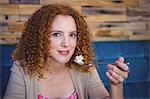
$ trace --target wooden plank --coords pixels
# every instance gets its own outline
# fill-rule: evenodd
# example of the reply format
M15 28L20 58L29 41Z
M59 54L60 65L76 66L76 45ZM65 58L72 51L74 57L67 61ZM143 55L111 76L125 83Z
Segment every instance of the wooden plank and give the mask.
M0 4L1 7L0 12L1 15L31 15L37 10L44 5L34 4L35 5L32 4L28 5L30 4L26 5L28 4L18 4L20 5L14 4ZM75 6L71 6L76 9L80 12L81 12L81 6L77 6L73 5Z
M9 31L8 30L8 23L6 23L0 22L0 33L5 32Z
M53 3L62 3L63 4L64 3L64 4L67 4L70 0L40 0L40 4L53 4ZM71 0L72 1L72 0Z
M146 35L141 34L135 35L131 35L129 36L129 40L150 40L150 33L148 34L144 34Z
M90 0L92 1L84 1L74 2L73 4L77 5L86 6L92 5L99 6L106 6L111 7L109 6L114 7L118 7L127 6L123 3L117 3L110 1L103 1L97 0L99 1L94 1Z
M146 30L146 22L131 22L124 24L122 27L122 29L133 30Z
M125 1L123 0L60 0L62 1L58 0L53 1L55 0L40 0L40 2L47 3L55 3L59 2L57 3L62 2L80 2L84 1L89 2L94 2L92 1L96 2L101 1L106 2L119 1Z
M111 31L109 30L92 30L92 33L93 37L98 36L110 36Z
M93 5L106 6L115 6L113 7L123 6L127 7L134 6L138 6L139 5L139 1L141 0L96 0L98 1L92 0L88 0L84 1L74 2L77 4L89 5Z
M68 2L71 1L69 2L74 2L78 4L79 3L80 4L91 5L95 5L108 6L127 6L125 7L134 6L138 6L139 5L139 1L143 1L141 0L84 0L86 1L80 0L74 0L72 1L68 0ZM50 0L46 3L50 3L52 1ZM46 1L48 0L44 0Z
M91 29L95 29L108 30L129 30L136 31L134 30L138 31L136 30L142 30L140 31L146 30L147 27L146 26L147 22L145 21L136 21L138 22L135 21L131 22L133 21L129 22L128 21L118 22L102 22L92 21L88 21L89 26L93 28Z
M39 0L9 0L10 2L10 4L38 4L39 2Z
M106 41L104 42L109 41L124 41L128 40L128 36L120 37L104 37L98 36L100 37L93 37L92 40L94 42L101 42Z
M2 32L4 33L0 33L0 44L14 44L18 43L20 36L21 38L21 33L14 33L6 32Z
M2 32L4 33L0 33L0 39L15 38L20 38L21 37L21 33L17 32L19 33L15 32L17 33L6 32Z
M27 15L32 14L41 7L44 5L26 5L23 4L19 5L20 14L24 15L22 14L29 14ZM79 11L80 13L81 11L81 6L77 6L73 5L70 7L72 7Z
M111 1L113 0L40 0L40 4L50 4L59 3L63 4L74 5L84 6L87 5L85 6L91 5L106 6L127 6L123 3L116 3Z
M14 22L14 21L18 22L23 21L23 22L28 20L31 16L32 15L0 15L0 22Z
M5 21L20 21L20 15L8 15L4 17L7 17L7 20Z
M21 0L9 0L10 2L10 4L19 4Z
M31 4L33 5L19 4L20 5L14 4L0 4L1 8L0 10L0 14L5 15L13 15L28 14L33 14L33 12L34 12L43 5L35 5Z
M150 21L146 22L146 29L149 33L150 31Z
M145 21L149 21L149 17L139 16L128 16L128 21L142 21L140 20Z
M137 16L149 16L149 12L150 8L149 11L147 7L147 10L145 7L144 9L137 7L128 7L127 12L128 16L134 16L132 17Z
M18 43L20 36L21 38L21 33L14 33L6 32L2 32L4 33L0 33L0 44L14 44Z
M144 9L150 10L150 1L148 0L139 0L139 6L137 7Z
M9 4L9 0L0 0L0 4Z
M29 14L27 15L32 14L41 7L42 7L42 5L36 4L33 5L33 4L28 5L30 4L26 5L28 4L19 4L19 14L24 15L25 14Z
M7 45L16 44L20 41L19 40L15 38L10 38L12 39L8 38L5 38L7 39L0 39L0 45Z
M8 32L22 32L24 28L24 22L9 22L8 25ZM19 27L19 28L18 29L18 27Z
M19 5L15 5L7 4L0 4L0 14L2 15L15 14L19 14Z
M122 35L122 37L131 35L134 33L132 31L126 30L102 30L100 29L96 31L92 31L93 36L108 36L117 37L121 37Z
M146 35L133 35L125 36L117 37L113 37L99 36L93 37L92 41L94 42L98 42L109 41L124 41L131 40L135 41L139 40L137 41L142 40L150 40L150 34Z
M0 15L0 22L6 21L5 15Z
M5 35L0 34L0 39L16 39L21 37L21 35L14 35L10 34L10 35L5 34Z
M24 22L28 20L32 15L26 15L28 14L24 15L20 15L20 21Z
M97 6L82 6L82 13L85 14L120 14L118 15L122 14L126 14L126 8L124 7L111 7Z
M111 21L112 22L113 21L117 22L118 21L127 21L127 16L125 15L85 15L84 18L88 21L100 22L104 22Z
M126 6L138 6L139 4L139 0L125 0L124 2Z
M111 31L110 35L113 36L119 37L124 36L128 36L133 34L133 31L129 30L111 30Z

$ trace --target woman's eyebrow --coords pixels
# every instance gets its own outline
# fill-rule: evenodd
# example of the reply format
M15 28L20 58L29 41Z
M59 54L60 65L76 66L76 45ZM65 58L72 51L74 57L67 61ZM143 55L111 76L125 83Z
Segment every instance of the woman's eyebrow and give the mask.
M50 32L58 32L63 33L63 32L58 30L54 30Z
M77 33L77 31L71 31L71 33Z
M55 30L51 31L52 32L56 32L63 33L63 31ZM69 33L77 33L77 31L72 31Z

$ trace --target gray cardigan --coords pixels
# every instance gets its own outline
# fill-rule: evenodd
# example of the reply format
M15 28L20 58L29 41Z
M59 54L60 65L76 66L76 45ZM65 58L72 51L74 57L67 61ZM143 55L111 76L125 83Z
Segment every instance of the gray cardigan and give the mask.
M35 77L29 78L29 75L26 75L24 72L24 71L20 65L19 61L14 61L14 62L11 68L11 73L8 84L4 97L4 99L38 99L38 94L39 88L38 81L37 77ZM88 99L88 97L89 95L91 99L101 99L109 96L109 94L105 88L96 70L94 70L90 73L83 73L80 71L76 69L70 69L70 74L74 84L75 88L78 93L79 99Z

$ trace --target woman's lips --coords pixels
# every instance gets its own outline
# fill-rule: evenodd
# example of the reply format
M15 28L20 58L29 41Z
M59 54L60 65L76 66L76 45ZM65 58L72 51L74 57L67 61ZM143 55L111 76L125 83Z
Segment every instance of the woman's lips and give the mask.
M69 51L58 51L60 55L68 55L69 53Z

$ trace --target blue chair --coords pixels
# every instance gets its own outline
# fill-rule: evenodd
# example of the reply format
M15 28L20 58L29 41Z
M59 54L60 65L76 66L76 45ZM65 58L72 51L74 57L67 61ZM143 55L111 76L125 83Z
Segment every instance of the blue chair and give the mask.
M130 66L129 64L130 69L130 73L128 78L124 83L124 89L125 99L150 99L150 60L150 41L120 41L118 42L97 42L93 44L95 49L96 61L103 61L114 62L117 57L122 56L124 57L126 62L130 62ZM105 77L105 73L107 69L105 65L98 65L97 69L107 89L109 90L109 82L106 76Z
M119 56L123 56L125 59L125 61L130 62L130 66L129 64L130 69L130 73L128 78L124 83L124 91L125 99L150 99L150 56L150 41L121 41L115 42L117 41L113 42L93 42L93 44L95 55L95 61L101 61L114 62ZM11 54L12 52L16 47L16 45L0 45L1 59L0 58L1 70L1 93L1 97L3 97L8 81L10 73L10 68L12 64ZM107 70L106 66L104 65L98 65L97 68L99 74L104 83L104 84L108 90L109 91L110 90L109 81L105 75L105 73Z

